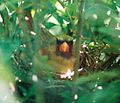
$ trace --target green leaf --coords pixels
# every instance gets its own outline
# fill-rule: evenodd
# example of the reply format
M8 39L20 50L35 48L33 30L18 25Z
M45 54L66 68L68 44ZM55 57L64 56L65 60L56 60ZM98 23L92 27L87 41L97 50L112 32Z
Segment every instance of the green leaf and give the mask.
M62 34L60 35L56 35L56 38L59 40L68 41L72 41L73 39L71 36Z
M66 9L66 13L68 14L68 18L70 15L72 17L73 16L77 16L77 6L74 2L74 4L69 4Z
M66 90L60 93L60 95L64 98L62 103L70 103L72 100L72 92L68 90Z
M0 24L0 33L2 34L4 30L1 22Z
M6 59L10 58L8 59L10 59L13 51L16 49L18 49L19 45L20 47L20 42L16 40L17 41L5 40L1 40L0 38L0 50L5 54L3 55L7 55L3 58Z
M116 5L120 6L120 0L114 0L115 3L116 1Z
M100 34L101 32L100 37L101 38L103 39L101 40L110 45L110 48L107 49L112 52L114 51L115 52L120 52L120 30L115 30L117 29L113 28L102 27L100 28L99 29Z
M61 26L59 25L55 25L57 26L53 26L53 27L49 29L49 32L53 35L60 35L62 32Z
M49 29L56 25L56 24L49 22L45 22L44 24L47 29Z

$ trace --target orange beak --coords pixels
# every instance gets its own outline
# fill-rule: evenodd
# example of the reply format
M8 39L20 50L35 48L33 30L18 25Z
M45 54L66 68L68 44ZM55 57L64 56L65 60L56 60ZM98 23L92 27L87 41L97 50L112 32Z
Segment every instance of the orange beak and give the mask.
M68 44L65 42L63 42L59 47L59 51L64 53L68 53L70 48Z

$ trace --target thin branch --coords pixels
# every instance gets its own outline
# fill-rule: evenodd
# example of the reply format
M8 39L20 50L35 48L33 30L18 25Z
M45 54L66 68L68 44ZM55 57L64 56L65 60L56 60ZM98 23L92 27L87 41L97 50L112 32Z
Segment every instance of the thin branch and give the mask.
M80 62L80 57L79 52L81 45L82 38L83 28L84 23L83 16L83 12L85 0L81 0L80 2L79 9L78 19L77 32L75 46L75 61L74 65L75 77L74 78L78 77L78 70Z
M83 26L84 21L83 20L83 12L84 4L85 0L80 0L79 8L78 19L77 32L75 46L75 58L74 69L75 73L74 77L75 83L72 88L72 97L74 102L74 97L78 90L78 88L76 84L76 79L78 78L79 74L78 73L78 69L81 63L80 62L80 53L79 52L81 45L82 38Z

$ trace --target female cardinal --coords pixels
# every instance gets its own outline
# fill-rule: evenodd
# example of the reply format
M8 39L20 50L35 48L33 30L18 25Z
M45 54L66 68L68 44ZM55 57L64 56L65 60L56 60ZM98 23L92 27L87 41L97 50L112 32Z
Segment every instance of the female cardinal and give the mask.
M52 67L52 71L56 73L62 73L63 74L67 72L69 70L67 69L73 70L74 60L74 56L73 55L68 58L65 57L60 55L56 55L56 45L50 45L49 47L45 48L41 48L39 53L41 53L37 55L36 58L38 58L40 54L48 57L48 61L46 63ZM69 45L65 42L63 42L60 46L59 44L59 49L58 50L64 54L65 52L66 54L69 53L70 49ZM38 66L38 62L37 64L37 68L41 68L41 66Z

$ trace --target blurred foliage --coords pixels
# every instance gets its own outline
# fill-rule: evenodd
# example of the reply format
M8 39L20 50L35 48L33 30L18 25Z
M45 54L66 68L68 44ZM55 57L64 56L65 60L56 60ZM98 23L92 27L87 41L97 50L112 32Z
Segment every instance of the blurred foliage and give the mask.
M0 62L0 102L3 103L16 103L17 99L16 100L15 86L14 73L13 75L12 70L10 62L10 55L11 51L10 53L10 47L9 49L8 47L6 51L5 49L7 42L5 45L5 42L3 46L2 44L0 47L0 59L1 57ZM8 97L7 98L7 99L4 98Z
M74 56L74 48L76 39L78 32L79 27L78 23L79 17L79 8L80 0L16 0L0 0L0 65L0 89L2 90L2 81L8 84L12 89L11 91L15 89L11 100L16 101L15 97L17 96L17 103L57 103L102 103L100 102L109 103L119 103L120 93L120 28L120 0L85 0L84 11L82 16L84 20L83 34L81 38L80 51L80 61L78 70L80 76L72 80L67 79L61 79L59 73L54 71L59 71L59 64L56 64L58 60L60 62L58 63L65 62L62 67L64 67L68 69L66 65L70 62L70 66L73 62L74 58L70 59L63 58L59 56L57 57L55 53L56 44L56 40L67 41L73 41L73 58ZM5 98L4 102L1 99L0 102L4 103L14 103L7 100L4 96L8 94L9 90L5 91L5 95L0 94L0 99ZM53 65L50 65L49 60L52 60ZM51 47L54 46L54 48Z

